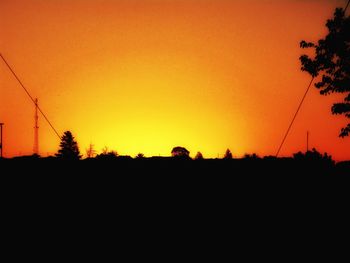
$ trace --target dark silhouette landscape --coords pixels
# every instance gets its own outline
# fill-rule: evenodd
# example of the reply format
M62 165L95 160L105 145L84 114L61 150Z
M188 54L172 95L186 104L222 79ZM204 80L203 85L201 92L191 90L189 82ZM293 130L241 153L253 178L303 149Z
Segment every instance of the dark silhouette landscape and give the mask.
M350 54L349 50L350 36L350 18L346 13L350 0L344 8L336 8L332 17L326 21L327 35L315 42L300 41L300 48L309 50L309 53L300 56L301 70L306 72L311 76L311 80L290 123L281 143L275 156L259 156L255 153L247 154L243 157L236 157L234 152L227 148L223 158L207 158L199 151L192 160L185 145L174 145L173 149L169 149L169 157L158 157L146 156L141 152L136 157L126 156L120 156L117 151L110 151L106 148L98 154L91 143L84 158L72 133L68 130L61 136L38 105L38 100L33 97L4 57L0 54L5 65L25 91L35 105L35 152L38 153L38 110L61 141L57 153L53 156L41 157L37 154L30 156L21 156L10 158L0 158L0 168L11 173L22 170L28 174L30 169L35 174L49 175L56 174L66 175L70 174L122 176L129 174L145 175L150 174L161 176L175 175L179 177L186 176L201 176L224 176L233 180L248 180L254 178L261 182L286 183L294 182L298 184L305 182L314 182L328 178L350 178L350 161L335 162L329 154L319 152L314 148L310 151L296 153L290 157L279 157L280 152L309 90L315 80L314 86L319 90L321 95L333 94L342 96L343 100L334 102L330 110L332 114L344 115L347 122L350 117ZM346 140L350 133L350 123L345 123L338 135ZM146 108L140 107L141 117L137 120L149 124L143 120L144 110L148 110L148 103ZM158 120L156 124L162 127L164 120ZM242 110L240 114L244 120L246 112ZM131 96L125 96L125 100L132 101ZM156 113L163 110L164 106L157 108ZM224 123L235 122L232 117ZM99 116L110 116L110 111ZM188 106L186 109L180 119L188 112ZM275 123L268 124L272 130ZM192 140L196 139L197 133L194 133ZM155 91L152 88L145 95ZM3 148L1 135L1 156ZM188 102L190 107L194 107L192 102ZM199 115L193 115L194 121ZM219 130L216 136L221 135ZM160 78L159 73L155 78ZM74 113L73 109L68 113ZM132 135L129 139L133 141ZM130 123L126 122L125 127ZM185 92L191 93L191 90Z
M11 158L6 158L0 159L0 166L6 171L11 173L20 172L23 168L26 174L28 168L36 174L60 174L66 177L68 174L85 175L92 175L125 176L129 174L139 175L176 176L224 176L227 178L238 179L258 178L263 179L275 179L278 181L295 181L322 180L326 178L341 177L350 179L350 161L335 162L327 153L323 154L314 149L305 153L299 152L292 157L283 157L277 158L273 156L260 157L255 154L247 155L242 158L229 158L225 157L221 159L190 158L188 155L176 155L169 157L145 157L141 154L133 158L129 156L120 156L114 151L99 154L92 158L78 159L73 158L57 157L22 156Z

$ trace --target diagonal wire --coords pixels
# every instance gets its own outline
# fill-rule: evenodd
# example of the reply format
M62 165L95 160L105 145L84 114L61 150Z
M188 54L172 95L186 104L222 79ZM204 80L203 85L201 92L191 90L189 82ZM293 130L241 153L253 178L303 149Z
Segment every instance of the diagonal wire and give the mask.
M0 52L0 56L9 69L21 86L32 101L36 106L36 102L35 101L28 91L22 83L14 71L11 67L7 62L1 53ZM37 107L39 111L50 126L58 137L60 140L61 138L61 137L57 131L49 120L39 106L37 104Z
M350 3L350 0L349 0L344 10L344 14L345 13Z
M314 79L314 77L313 76L309 84L310 85L308 85L303 97L302 98L297 109L289 126L281 143L276 154L276 157L278 157L278 155L290 130L293 124L300 109L309 90L311 86Z

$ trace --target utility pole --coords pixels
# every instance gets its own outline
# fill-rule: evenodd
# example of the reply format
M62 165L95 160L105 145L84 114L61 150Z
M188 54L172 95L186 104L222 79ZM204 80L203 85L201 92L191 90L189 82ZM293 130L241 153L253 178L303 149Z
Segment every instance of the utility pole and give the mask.
M39 137L38 139L39 134L38 117L38 100L36 97L35 102L35 113L34 118L35 122L34 131L34 138L33 153L37 155L39 155Z
M3 127L4 123L0 123L0 135L1 133L0 137L0 141L1 139L0 144L0 152L1 150L0 154L0 158L3 158Z

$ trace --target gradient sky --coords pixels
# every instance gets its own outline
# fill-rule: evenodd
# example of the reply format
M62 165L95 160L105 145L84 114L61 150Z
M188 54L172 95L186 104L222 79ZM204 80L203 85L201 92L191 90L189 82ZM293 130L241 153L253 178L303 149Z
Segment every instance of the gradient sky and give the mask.
M174 146L185 146L193 157L199 150L206 157L222 157L226 149L230 148L235 158L253 152L262 156L275 154L310 79L308 74L300 71L299 56L304 52L298 47L301 39L314 41L324 36L326 19L331 18L335 8L345 6L346 0L131 0L0 0L0 51L14 69L31 94L39 99L40 106L60 133L70 129L77 140L82 154L91 142L99 153L104 146L121 154L134 156L140 152L148 156L159 155L168 156ZM316 147L319 151L330 153L335 160L350 159L350 138L342 139L337 137L341 129L347 122L346 117L330 115L330 106L342 96L322 96L312 87L279 155L286 156L306 149L306 131L310 132L309 148ZM34 106L2 61L0 61L0 122L4 122L4 155L8 157L32 153L34 133ZM40 153L44 156L53 154L58 151L59 140L41 116L39 122Z

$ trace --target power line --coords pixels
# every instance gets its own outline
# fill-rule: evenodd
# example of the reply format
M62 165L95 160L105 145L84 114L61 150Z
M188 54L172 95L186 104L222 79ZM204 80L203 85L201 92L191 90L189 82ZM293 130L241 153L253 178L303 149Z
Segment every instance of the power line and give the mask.
M349 0L344 10L344 15L350 3L350 0Z
M39 106L38 106L33 98L25 87L20 80L14 71L11 67L7 62L1 53L0 52L0 56L9 69L21 86L37 108L49 125L53 130L60 140L61 138L61 137L57 131L46 116Z
M276 157L278 157L278 155L281 149L288 134L300 109L305 98L311 86L314 79L314 77L313 76L306 90L304 95L301 100L297 109L290 124L282 141L280 145L276 154Z

